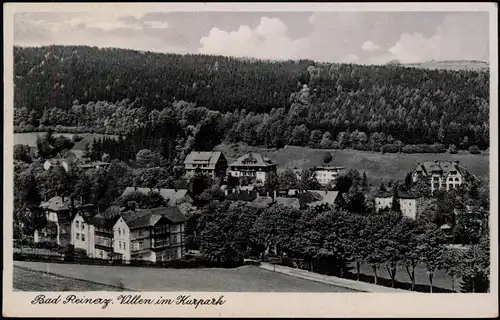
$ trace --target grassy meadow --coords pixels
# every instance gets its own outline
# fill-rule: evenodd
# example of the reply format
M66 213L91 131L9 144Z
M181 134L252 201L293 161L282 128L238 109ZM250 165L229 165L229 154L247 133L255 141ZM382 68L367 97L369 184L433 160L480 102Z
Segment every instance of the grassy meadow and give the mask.
M458 160L461 164L485 183L489 183L489 153L485 152L478 155L472 155L467 152L462 151L457 154L383 154L379 152L370 152L354 150L330 150L314 149L303 147L288 146L282 149L269 149L238 144L229 145L225 144L220 144L214 150L223 151L230 163L240 156L248 152L259 153L268 157L274 162L278 164L279 169L292 168L307 168L321 165L323 157L326 152L331 152L333 159L331 165L342 166L359 170L361 172L366 171L370 183L374 185L378 185L381 179L387 180L392 179L404 179L407 172L412 171L418 162L438 160Z

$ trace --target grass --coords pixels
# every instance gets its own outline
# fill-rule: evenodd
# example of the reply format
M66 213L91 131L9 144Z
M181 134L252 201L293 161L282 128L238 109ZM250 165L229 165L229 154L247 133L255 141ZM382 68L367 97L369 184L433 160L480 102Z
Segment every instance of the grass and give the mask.
M434 275L433 282L433 292L451 292L452 288L452 278L442 270L437 270ZM415 279L416 287L420 287L422 292L429 292L429 281L427 271L424 265L417 265L415 272ZM403 285L400 286L409 289L411 285L411 281L404 267L398 265L395 280ZM361 265L360 271L363 276L361 280L373 283L373 272L371 266L367 265ZM390 277L385 267L383 267L377 271L379 285L380 284L384 283L390 286ZM355 275L356 271L356 267L354 263L352 263L350 272ZM460 279L455 279L455 290L456 292L459 288Z
M266 270L256 266L245 266L233 269L206 268L194 269L177 269L145 268L121 266L103 266L14 261L14 287L29 290L58 291L68 281L61 277L67 277L82 280L71 280L76 284L81 286L70 290L79 291L84 291L87 287L80 283L91 281L95 283L101 283L104 289L94 289L96 290L117 291L116 287L122 287L137 291L180 291L231 292L355 292L354 290L298 278ZM19 267L32 269L30 276L23 277ZM49 272L61 276L48 280L43 272Z
M118 291L117 289L111 286L80 280L72 279L31 270L14 267L13 274L13 284L14 290L23 291Z
M459 160L461 165L465 167L485 183L489 183L489 153L485 152L478 155L471 155L466 152L460 152L454 155L448 154L382 154L379 152L369 152L354 150L325 150L291 146L281 149L269 149L236 144L232 145L220 144L215 149L223 152L230 163L235 159L250 151L265 155L278 165L279 169L292 168L296 167L302 169L321 165L323 157L326 152L331 152L333 159L331 165L343 166L359 170L361 172L365 171L371 184L378 186L381 179L387 180L392 179L398 180L404 179L407 173L415 168L417 162L431 161L436 160Z
M80 156L84 147L86 143L92 144L92 143L95 138L112 137L118 137L113 135L100 134L88 133L81 133L76 134L84 138L80 141L75 143L75 145L72 150L77 156ZM45 132L31 132L27 133L14 133L14 144L23 144L28 145L33 147L36 146L36 142L37 136L41 136L45 135ZM63 136L67 137L71 139L75 134L69 133L54 133L54 136Z

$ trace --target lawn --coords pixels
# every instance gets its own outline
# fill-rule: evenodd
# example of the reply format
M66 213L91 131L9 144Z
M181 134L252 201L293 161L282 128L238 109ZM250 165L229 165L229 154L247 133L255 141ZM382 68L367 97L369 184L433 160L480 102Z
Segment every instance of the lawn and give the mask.
M84 137L81 141L75 143L75 145L72 150L77 156L81 156L82 151L86 143L89 143L89 145L92 145L93 140L97 138L110 137L116 138L119 136L102 134L86 133L81 133L83 134L78 133L77 135ZM32 147L36 146L37 136L42 136L46 134L45 132L30 132L28 133L14 133L14 144L23 144L28 145ZM63 136L67 137L71 139L75 134L69 133L54 133L54 136Z
M485 152L478 155L471 155L466 152L461 152L457 154L382 154L379 152L369 152L354 150L325 150L291 146L281 149L269 149L257 147L251 147L244 145L231 145L221 144L214 149L223 151L230 164L235 159L250 151L263 154L279 165L279 169L292 168L307 168L321 165L323 157L326 152L330 152L333 158L331 165L342 166L359 170L361 172L365 171L371 184L378 186L382 177L384 180L393 179L404 179L407 173L413 170L418 162L438 160L458 160L462 166L466 167L471 173L475 175L486 183L489 181L489 153Z
M67 280L56 279L46 280L44 272L48 272L67 277L95 282L104 285L119 286L136 291L199 291L212 292L216 291L229 292L356 292L348 289L298 278L262 269L256 266L247 266L231 269L208 268L192 269L179 269L147 268L120 266L104 266L14 261L14 268L19 276L14 275L14 287L29 290L59 291L67 285ZM38 271L40 276L23 277L19 270L16 266ZM109 286L108 289L94 289L96 290L117 291ZM74 291L86 290L83 285Z
M434 293L435 292L452 290L452 278L442 270L438 270L434 273L433 284ZM417 287L421 287L424 292L428 292L429 280L427 271L424 265L417 265L415 272L415 282ZM398 265L395 280L399 282L408 284L410 287L411 281L404 267ZM361 274L365 275L363 279L373 283L372 279L373 273L371 266L367 265L362 265L360 269ZM390 277L385 267L382 267L377 273L380 285L382 282L390 283ZM460 279L455 279L454 290L457 291L459 290ZM354 263L352 263L350 272L356 273L356 268ZM384 278L386 280L381 280L380 278Z
M30 270L14 267L13 274L13 284L14 290L21 291L112 291L117 289L110 286L99 284L81 280L71 279Z

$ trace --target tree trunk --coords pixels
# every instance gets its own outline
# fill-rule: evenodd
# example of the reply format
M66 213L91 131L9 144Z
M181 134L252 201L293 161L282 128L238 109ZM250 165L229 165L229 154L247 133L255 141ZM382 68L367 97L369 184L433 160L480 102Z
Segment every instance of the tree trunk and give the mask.
M430 293L433 293L433 273L429 273L430 289Z
M455 289L455 278L454 274L451 275L452 279L452 290L454 293Z
M311 258L310 263L310 269L309 267L310 270L309 271L313 272L313 262Z
M374 284L377 285L377 270L376 266L372 266L372 268L374 275Z
M412 267L411 272L409 268L409 267L405 265L406 270L409 277L411 281L411 291L414 291L415 283L415 267L412 263Z
M360 262L358 261L356 262L357 274L357 281L361 280L360 279Z
M391 285L393 289L395 286L395 280L396 268L393 266L392 265L389 269L389 266L386 266L387 271L391 278Z

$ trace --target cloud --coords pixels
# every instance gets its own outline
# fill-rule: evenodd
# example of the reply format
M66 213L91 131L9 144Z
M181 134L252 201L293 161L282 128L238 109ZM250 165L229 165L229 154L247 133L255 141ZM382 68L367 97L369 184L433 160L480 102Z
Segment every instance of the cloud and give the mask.
M360 57L355 54L350 53L350 54L346 55L348 56L341 62L348 63L353 63L359 61Z
M169 25L166 21L145 21L144 24L149 27L155 29L166 29L170 26Z
M404 63L421 62L432 60L488 60L489 40L488 31L489 27L485 27L484 17L465 13L448 14L439 26L434 34L430 36L426 36L418 32L401 34L399 40L389 50L393 57Z
M281 20L276 18L262 17L257 27L253 29L246 25L241 25L237 31L225 31L215 27L210 30L208 35L200 39L201 46L198 50L199 53L228 55L242 57L250 57L268 59L287 59L296 57L296 51L299 45L287 35L287 27Z
M362 48L364 51L373 52L371 51L376 51L380 49L380 46L379 46L370 40L363 43Z

